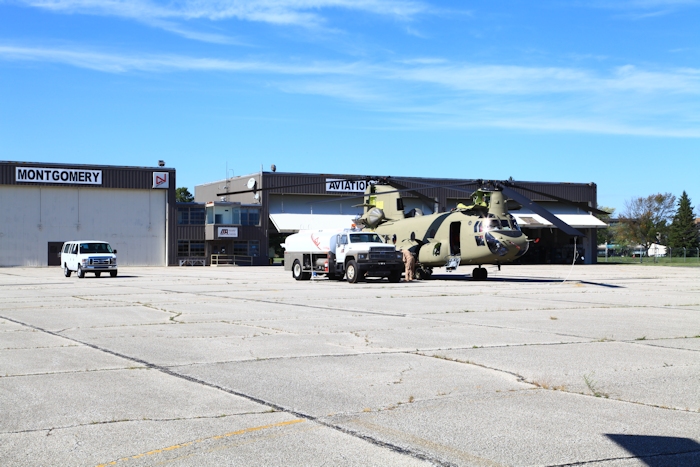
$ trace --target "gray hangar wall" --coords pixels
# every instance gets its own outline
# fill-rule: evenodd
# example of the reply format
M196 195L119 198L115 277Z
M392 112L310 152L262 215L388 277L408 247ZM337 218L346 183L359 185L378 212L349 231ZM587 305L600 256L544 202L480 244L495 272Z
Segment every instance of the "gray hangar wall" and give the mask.
M48 243L75 240L105 240L118 250L118 265L143 265L166 266L165 191L135 190L106 190L91 188L12 187L0 186L0 217L3 221L0 230L0 266L47 266Z

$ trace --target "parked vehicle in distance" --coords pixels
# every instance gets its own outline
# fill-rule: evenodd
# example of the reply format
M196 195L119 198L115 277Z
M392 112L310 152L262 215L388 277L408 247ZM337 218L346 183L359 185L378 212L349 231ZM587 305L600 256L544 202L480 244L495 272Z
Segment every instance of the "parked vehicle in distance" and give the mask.
M111 277L116 277L118 272L116 254L118 250L113 250L108 242L89 240L73 241L65 242L61 250L61 263L65 277L70 277L72 272L75 272L79 278L84 278L85 273L94 273L96 277L100 277L102 272L109 272Z

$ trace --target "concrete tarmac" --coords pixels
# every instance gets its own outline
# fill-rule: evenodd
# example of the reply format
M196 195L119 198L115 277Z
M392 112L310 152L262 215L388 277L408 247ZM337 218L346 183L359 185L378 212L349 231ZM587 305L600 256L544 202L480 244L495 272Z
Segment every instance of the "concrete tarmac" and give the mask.
M385 280L354 284L324 280L298 282L279 267L247 267L121 268L118 277L65 278L59 268L0 268L0 466L145 466L257 465L422 466L700 466L700 268L655 267L628 265L569 266L505 266L501 272L489 266L489 281L471 282L467 266L451 274L437 269L433 280L391 284Z

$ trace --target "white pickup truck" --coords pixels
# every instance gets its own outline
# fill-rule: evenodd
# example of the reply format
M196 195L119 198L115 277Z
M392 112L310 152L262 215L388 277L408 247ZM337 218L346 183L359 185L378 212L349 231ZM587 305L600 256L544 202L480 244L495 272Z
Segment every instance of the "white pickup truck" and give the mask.
M102 272L109 272L111 277L116 277L118 272L117 263L116 250L113 250L109 243L102 241L86 240L65 242L61 250L61 263L66 277L70 277L72 272L75 272L79 278L84 278L86 272L94 273L96 277L100 277Z
M384 243L376 233L350 230L306 230L289 236L285 241L284 268L291 272L295 280L309 280L313 274L326 275L329 279L342 280L345 276L348 282L355 283L369 277L387 277L392 282L399 282L404 268L402 253L397 251L394 245Z

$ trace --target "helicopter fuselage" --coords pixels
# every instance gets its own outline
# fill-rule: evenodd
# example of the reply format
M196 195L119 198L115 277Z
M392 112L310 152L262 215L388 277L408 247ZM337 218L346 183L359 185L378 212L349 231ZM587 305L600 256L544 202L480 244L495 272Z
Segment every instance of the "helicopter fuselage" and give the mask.
M483 210L459 210L396 220L390 220L377 226L374 230L389 242L396 240L397 248L410 250L416 255L419 265L426 267L440 267L445 266L449 269L461 265L475 265L508 263L524 255L528 249L528 238L520 229L514 217L507 213L497 215Z

